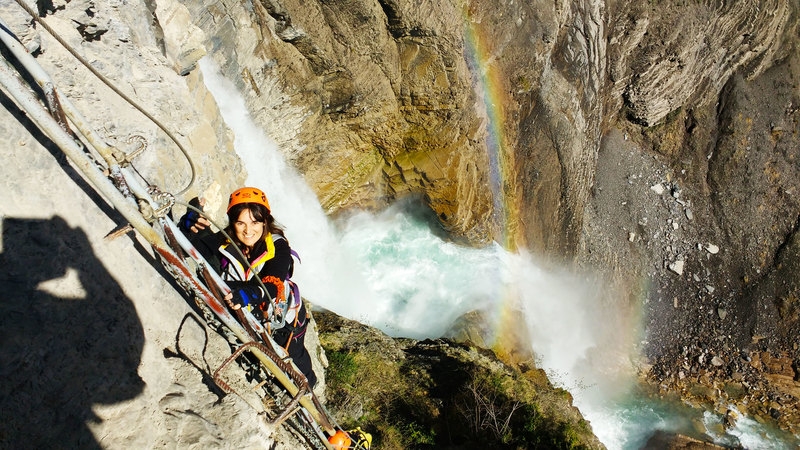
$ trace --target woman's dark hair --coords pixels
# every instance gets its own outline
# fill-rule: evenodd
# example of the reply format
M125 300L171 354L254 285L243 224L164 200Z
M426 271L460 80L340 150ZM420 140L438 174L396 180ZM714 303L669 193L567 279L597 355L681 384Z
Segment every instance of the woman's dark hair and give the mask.
M285 237L283 228L279 226L270 212L265 206L255 203L242 203L233 206L227 213L228 219L228 224L225 230L231 238L235 239L235 235L234 224L245 209L249 210L255 220L266 224L265 231L274 234L278 234Z

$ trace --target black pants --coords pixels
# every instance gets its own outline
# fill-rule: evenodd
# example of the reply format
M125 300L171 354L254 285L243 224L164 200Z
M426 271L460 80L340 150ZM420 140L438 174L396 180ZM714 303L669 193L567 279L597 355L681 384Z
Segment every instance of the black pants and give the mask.
M304 343L306 331L308 324L308 317L304 301L297 313L300 319L297 322L297 326L293 328L292 324L288 323L282 328L274 332L273 338L277 344L285 348L288 341L289 342L288 351L289 356L304 375L312 389L316 384L317 378L313 370L310 355L305 347Z

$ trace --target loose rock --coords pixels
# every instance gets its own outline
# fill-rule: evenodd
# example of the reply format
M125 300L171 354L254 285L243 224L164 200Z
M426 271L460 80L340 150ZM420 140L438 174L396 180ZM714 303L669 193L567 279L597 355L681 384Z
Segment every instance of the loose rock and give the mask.
M683 260L678 260L674 262L669 264L669 269L675 273L679 275L682 275L684 267L684 263L685 264Z
M664 184L659 183L650 187L651 190L658 195L662 195L664 193L665 189L663 185Z

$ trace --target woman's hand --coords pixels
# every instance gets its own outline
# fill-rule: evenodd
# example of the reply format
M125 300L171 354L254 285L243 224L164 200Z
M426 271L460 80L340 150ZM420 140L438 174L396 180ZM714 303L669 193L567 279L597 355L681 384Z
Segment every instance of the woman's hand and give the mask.
M230 304L233 298L233 294L231 293L227 293L229 294L225 295L224 300ZM238 310L241 309L241 305L237 303L233 303L233 308L234 310Z
M193 233L198 233L211 225L210 221L193 209L188 209L185 215L181 218L180 225L181 228L186 231L190 231ZM203 210L205 203L205 198L194 198L188 203L198 209Z
M263 294L262 290L257 286L253 286L252 283L237 281L228 281L227 283L231 290L231 294L226 295L226 300L228 300L234 305L234 309L237 310L244 306L252 305L253 307L257 307L262 302Z
M196 221L190 228L190 229L193 233L197 233L205 229L211 225L210 221L204 217L200 216Z

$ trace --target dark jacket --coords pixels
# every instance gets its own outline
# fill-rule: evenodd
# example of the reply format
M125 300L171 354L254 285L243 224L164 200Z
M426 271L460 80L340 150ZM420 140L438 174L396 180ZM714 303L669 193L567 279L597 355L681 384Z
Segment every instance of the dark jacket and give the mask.
M238 252L233 248L233 244L229 242L222 232L213 233L205 230L196 234L189 234L189 239L215 271L220 274L225 282L244 282L253 287L260 287L258 283L249 271ZM275 236L267 235L264 239L256 243L248 259L250 264L255 270L267 289L270 298L275 298L279 293L279 285L284 283L287 277L291 275L293 268L293 260L288 242L283 236ZM267 301L265 296L260 302ZM279 284L274 281L280 280Z
M255 288L261 287L244 263L241 256L222 232L214 233L207 229L197 233L185 232L189 239L214 270L222 276L232 290L245 285ZM248 259L250 264L267 289L270 298L290 295L286 279L291 276L293 269L293 261L291 249L284 236L267 234L264 239L256 243ZM290 302L286 317L286 326L278 330L273 330L273 337L278 344L287 349L289 355L304 375L312 387L316 384L317 378L313 371L310 356L304 345L305 334L308 323L307 311L299 296L290 296ZM251 303L254 309L266 310L269 299L262 296L255 304Z

